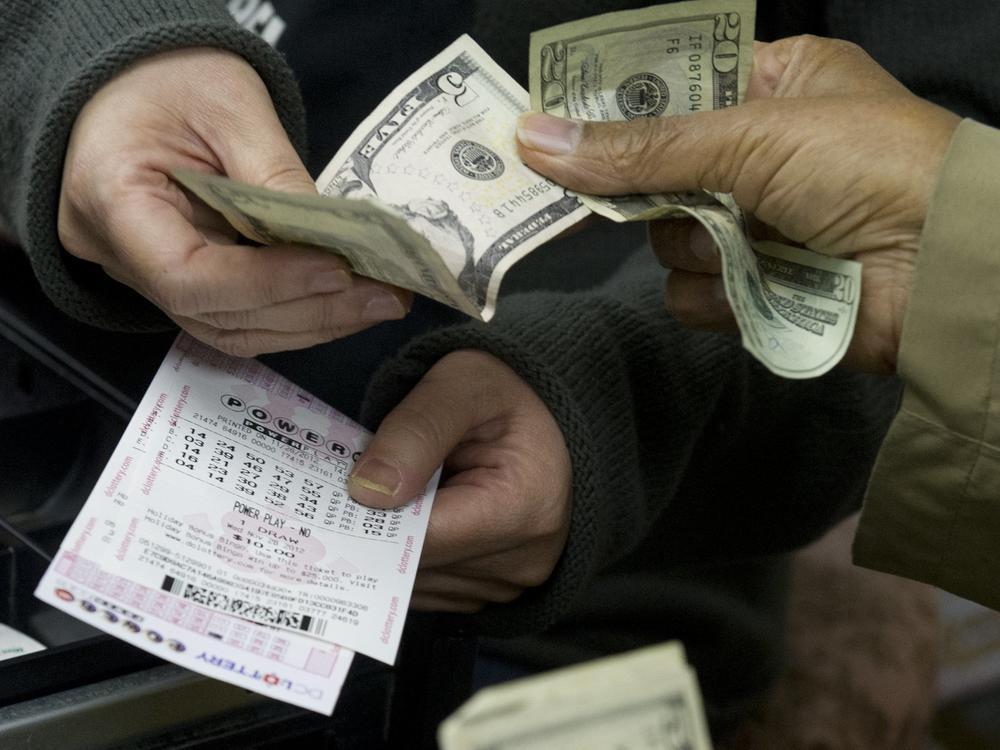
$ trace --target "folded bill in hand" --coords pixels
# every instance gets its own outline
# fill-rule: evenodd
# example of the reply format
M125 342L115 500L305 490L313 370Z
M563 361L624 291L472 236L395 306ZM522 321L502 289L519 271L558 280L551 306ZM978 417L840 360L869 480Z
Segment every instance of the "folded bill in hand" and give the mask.
M316 181L321 197L286 194L196 172L177 171L177 179L222 214L245 236L264 243L297 242L328 248L344 256L357 273L407 288L488 322L494 314L503 276L516 261L593 212L617 221L691 217L700 222L713 237L721 255L725 289L747 349L774 373L791 378L816 377L840 361L852 337L859 303L860 264L782 245L754 246L741 212L730 195L701 193L608 197L578 196L524 166L517 155L516 117L531 108L558 116L603 121L681 115L737 105L744 97L752 63L755 0L693 0L575 21L531 34L530 96L468 36L461 37L399 85L347 140Z

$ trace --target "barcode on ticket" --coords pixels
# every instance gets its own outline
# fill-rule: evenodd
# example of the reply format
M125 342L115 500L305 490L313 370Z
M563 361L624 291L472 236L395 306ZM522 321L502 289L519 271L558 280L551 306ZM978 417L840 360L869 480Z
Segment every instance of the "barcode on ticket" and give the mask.
M251 621L304 632L320 637L324 635L328 626L328 620L281 609L276 609L257 603L235 598L170 576L165 576L161 586L162 590L199 605L233 614Z

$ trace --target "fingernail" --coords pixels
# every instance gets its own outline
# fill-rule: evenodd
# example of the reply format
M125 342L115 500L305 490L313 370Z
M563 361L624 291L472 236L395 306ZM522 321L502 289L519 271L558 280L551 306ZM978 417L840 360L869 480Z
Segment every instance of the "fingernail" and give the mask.
M398 468L377 458L363 459L348 478L348 491L353 496L361 489L378 493L387 497L395 496L402 482L402 478Z
M362 320L369 322L398 319L403 318L406 314L406 310L403 305L397 297L389 293L384 293L372 298L365 306L362 312Z
M351 287L353 280L349 272L342 269L327 271L323 271L316 274L309 280L309 289L312 294L330 293L343 291Z
M518 116L517 137L524 146L530 149L553 155L569 154L575 150L580 141L582 129L580 123L576 121L540 113L528 113Z
M689 246L692 253L701 260L710 261L715 260L718 256L718 251L715 243L709 232L703 226L692 227L688 240Z

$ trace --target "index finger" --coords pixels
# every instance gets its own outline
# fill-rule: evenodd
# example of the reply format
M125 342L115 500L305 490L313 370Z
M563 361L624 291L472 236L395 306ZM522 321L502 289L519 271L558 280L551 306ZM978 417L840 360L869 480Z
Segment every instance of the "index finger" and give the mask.
M808 35L800 35L777 40L771 43L754 42L753 61L746 97L746 101L775 97L857 96L867 94L906 92L905 88L886 71L858 45L843 40L824 38Z
M255 309L324 292L340 291L350 286L349 263L334 254L314 248L289 245L254 247L243 245L210 243L171 203L144 195L134 206L124 206L111 223L110 239L119 249L118 255L132 278L142 287L141 291L166 310L176 314L193 317L204 313Z

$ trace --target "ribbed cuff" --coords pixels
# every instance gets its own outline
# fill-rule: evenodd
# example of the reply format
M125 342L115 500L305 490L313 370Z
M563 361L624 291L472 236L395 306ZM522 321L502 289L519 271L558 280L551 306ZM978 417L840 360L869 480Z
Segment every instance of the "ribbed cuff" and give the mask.
M507 364L536 391L559 425L570 453L573 475L573 501L569 540L552 575L543 586L529 590L512 604L487 608L477 619L485 634L507 637L542 631L563 615L599 572L635 549L674 496L695 443L713 413L722 385L744 361L735 340L685 331L662 310L662 281L651 258L642 255L642 264L634 264L600 291L573 294L537 293L503 299L497 317L489 325L469 324L437 331L421 338L378 372L369 387L362 420L373 428L435 362L450 351L472 348L488 352Z

